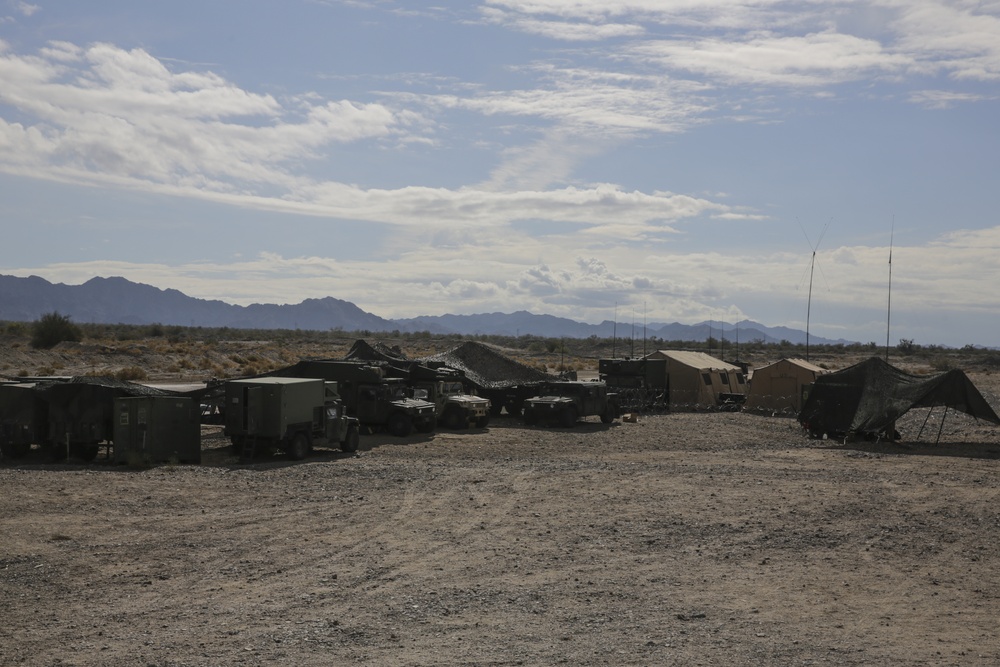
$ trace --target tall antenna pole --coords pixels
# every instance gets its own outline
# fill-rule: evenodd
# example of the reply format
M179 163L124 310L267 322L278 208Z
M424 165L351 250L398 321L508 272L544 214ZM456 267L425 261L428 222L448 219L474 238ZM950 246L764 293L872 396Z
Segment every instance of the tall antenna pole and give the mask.
M809 327L811 312L811 297L816 254L815 248L812 253L812 258L810 270L809 290L808 294L807 307L806 337L805 358L808 362L810 358L809 349L810 351L810 340Z
M735 327L736 356L736 360L738 363L740 359L739 346L739 321L737 321Z
M615 303L614 319L613 326L613 344L612 359L616 359L616 341L617 319L617 300Z
M809 354L810 346L810 333L809 328L811 312L811 298L815 265L817 250L829 226L830 222L828 221L823 230L815 246L812 246L812 251L810 271L809 289L807 303L806 341L805 357L808 362L810 358ZM808 242L808 235L806 235L807 240Z
M633 309L630 343L630 358L634 358L634 349L635 327L635 311L633 307Z
M644 305L643 328L643 357L647 356L646 355L646 303L644 300Z
M886 342L885 359L888 364L889 359L890 337L891 296L892 270L892 264L891 264L894 235L894 216L893 214L890 241L888 267L888 286L887 309L887 329Z

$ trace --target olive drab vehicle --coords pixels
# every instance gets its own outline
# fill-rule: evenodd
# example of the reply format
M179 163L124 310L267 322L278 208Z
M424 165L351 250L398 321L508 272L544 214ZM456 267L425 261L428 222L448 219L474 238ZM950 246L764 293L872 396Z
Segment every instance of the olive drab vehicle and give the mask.
M522 416L526 425L545 424L555 424L565 427L572 427L580 418L590 416L599 416L602 422L607 424L612 422L622 414L617 394L609 391L607 385L603 382L567 381L554 381L546 384L541 394L524 401Z
M434 404L437 423L449 429L456 430L473 427L484 428L489 424L491 412L491 400L468 392L463 381L464 377L460 371L443 366L433 366L420 363L406 363L396 362L386 365L386 372L404 378L413 389L414 397L426 400Z
M412 388L401 378L387 377L384 368L368 362L329 360L311 360L300 362L281 371L284 376L322 379L336 382L348 414L358 419L361 426L369 431L385 431L395 436L404 437L415 431L422 433L432 433L436 425L436 410L434 404L426 400L414 398Z
M244 459L251 459L259 452L282 450L295 460L305 459L316 446L338 446L344 452L356 452L359 442L359 427L357 419L347 416L342 399L337 392L336 384L318 379L279 377L260 377L252 379L232 380L225 383L225 421L224 434L230 438L234 449Z

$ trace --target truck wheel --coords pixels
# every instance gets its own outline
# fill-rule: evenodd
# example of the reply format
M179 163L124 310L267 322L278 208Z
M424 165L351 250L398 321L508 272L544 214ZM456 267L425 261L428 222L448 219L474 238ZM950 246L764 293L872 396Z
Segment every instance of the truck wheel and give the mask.
M529 409L525 409L523 415L523 420L525 424L529 426L533 426L538 423L538 419L536 414L533 410Z
M561 425L568 428L574 426L578 418L576 408L571 407L562 412L561 419Z
M17 459L25 457L29 451L31 446L30 443L7 443L3 444L0 444L0 453L2 453L3 457Z
M396 413L390 416L387 426L387 429L391 435L398 437L406 437L412 432L413 426L412 421L409 416L402 413Z
M609 424L613 422L615 418L615 414L609 410L601 414L600 418L602 423Z
M99 452L99 445L96 443L73 443L70 447L70 453L72 457L77 458L88 463L93 461L97 456Z
M345 440L341 444L341 450L348 453L356 452L359 446L359 430L357 427L353 426L348 429Z
M462 416L458 410L450 409L444 413L444 424L446 428L453 430L458 430L463 428L468 424L462 418Z
M310 444L308 438L303 433L297 433L294 437L287 451L287 452L291 459L296 460L302 460L306 458L310 451Z
M488 414L481 417L477 418L476 423L477 428L483 429L487 427L490 421L490 415Z

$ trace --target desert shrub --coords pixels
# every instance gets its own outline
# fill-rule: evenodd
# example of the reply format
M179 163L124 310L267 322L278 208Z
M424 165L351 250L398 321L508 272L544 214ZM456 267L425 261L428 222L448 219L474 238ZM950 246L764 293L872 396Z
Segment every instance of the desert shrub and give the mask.
M71 322L69 317L60 315L57 311L44 315L32 325L31 346L37 349L49 349L62 342L80 342L83 336L80 328Z
M947 357L943 356L937 356L930 360L930 365L935 371L942 372L950 370L954 367L953 361Z
M115 374L115 378L119 380L132 381L138 381L145 380L149 377L147 373L143 368L136 366L130 366L118 370Z
M6 324L6 333L9 335L18 337L26 335L28 331L26 324L21 322L11 322Z

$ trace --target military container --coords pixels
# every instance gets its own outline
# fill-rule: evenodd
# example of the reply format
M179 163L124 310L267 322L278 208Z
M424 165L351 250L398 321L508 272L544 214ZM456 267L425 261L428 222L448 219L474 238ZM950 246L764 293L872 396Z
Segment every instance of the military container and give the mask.
M201 463L200 417L197 404L189 397L149 396L119 398L115 400L114 462L121 463L176 461L183 463Z
M26 455L34 443L44 444L48 431L48 405L37 392L35 383L0 383L0 453L6 458L20 458Z

